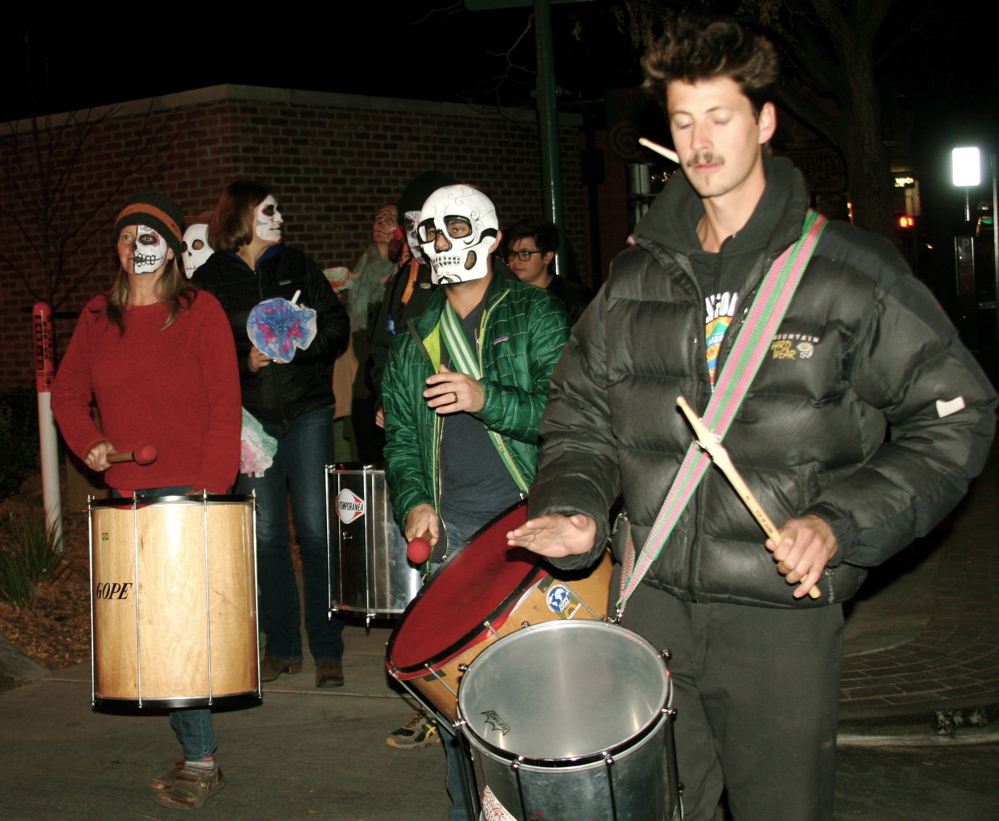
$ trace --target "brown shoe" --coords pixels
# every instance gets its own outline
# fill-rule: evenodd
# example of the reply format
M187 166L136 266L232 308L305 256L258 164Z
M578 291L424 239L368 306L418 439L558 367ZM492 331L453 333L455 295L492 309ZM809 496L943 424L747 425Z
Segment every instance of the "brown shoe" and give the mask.
M191 767L184 767L178 772L172 785L158 793L154 798L160 806L183 810L192 810L201 807L210 795L224 788L226 780L219 766L218 765L207 771Z
M316 688L329 688L342 687L344 684L344 679L341 659L325 659L317 662L316 671Z
M175 782L178 775L184 768L185 764L185 760L180 760L169 770L163 774L151 780L149 785L152 790L159 792L171 788Z
M281 673L296 674L301 672L302 666L301 660L293 661L286 660L271 656L265 656L260 665L260 678L262 682L266 682L276 680Z

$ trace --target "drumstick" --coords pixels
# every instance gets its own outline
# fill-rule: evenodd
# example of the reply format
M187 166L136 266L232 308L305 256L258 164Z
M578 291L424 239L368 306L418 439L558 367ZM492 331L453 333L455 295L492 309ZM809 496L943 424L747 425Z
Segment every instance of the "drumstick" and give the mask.
M431 533L428 529L420 536L414 538L408 542L407 549L407 556L410 562L415 565L420 565L426 562L430 557L432 548L430 543Z
M714 462L722 471L768 537L776 544L779 536L779 531L762 507L732 462L727 451L717 438L703 423L689 405L683 396L679 396L676 401L693 428L700 447L708 453ZM809 590L809 596L813 599L819 599L822 594L816 585Z
M137 465L144 466L156 461L158 457L157 449L152 444L146 444L138 447L133 451L110 454L106 457L109 463L118 463L134 461Z
M668 159L675 163L680 164L679 157L676 152L643 137L638 138L639 144Z

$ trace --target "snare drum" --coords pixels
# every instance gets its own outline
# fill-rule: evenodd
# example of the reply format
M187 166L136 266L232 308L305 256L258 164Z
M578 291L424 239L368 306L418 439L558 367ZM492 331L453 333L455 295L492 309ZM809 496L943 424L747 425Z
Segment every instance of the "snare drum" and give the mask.
M532 625L486 648L469 667L459 693L461 728L472 747L484 821L534 821L539 818L590 821L671 821L681 818L672 731L671 687L663 656L639 635L616 625L588 620Z
M505 513L477 533L465 548L451 556L440 566L406 612L389 640L387 665L390 673L453 722L457 716L457 697L460 678L475 657L496 640L530 624L571 619L603 620L607 617L612 566L609 554L591 571L560 573L558 578L539 564L542 558L522 548L509 548L505 534L527 521L527 504L522 504Z
M203 707L260 694L258 661L254 514L250 496L168 497L91 500L89 508L90 532L93 704L164 708Z
M371 466L341 465L327 467L328 561L330 610L362 613L368 622L376 616L400 615L420 590L422 582L419 571L408 562L405 541L393 519L384 471Z

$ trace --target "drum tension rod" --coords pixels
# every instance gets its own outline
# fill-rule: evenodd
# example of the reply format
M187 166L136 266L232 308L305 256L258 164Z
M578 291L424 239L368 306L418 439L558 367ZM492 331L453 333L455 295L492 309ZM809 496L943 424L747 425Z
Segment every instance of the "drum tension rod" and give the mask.
M437 671L432 668L430 663L426 662L423 667L432 675L457 699L457 694L455 690L451 688L441 675Z

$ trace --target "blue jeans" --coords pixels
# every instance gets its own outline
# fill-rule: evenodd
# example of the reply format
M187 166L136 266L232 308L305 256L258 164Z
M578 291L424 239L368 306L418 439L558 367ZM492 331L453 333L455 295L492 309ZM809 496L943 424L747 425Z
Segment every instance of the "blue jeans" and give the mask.
M459 734L445 721L439 721L438 726L446 756L445 785L452 802L449 809L447 821L475 821L474 809L467 806L468 800L465 794L465 779L462 768L471 765ZM463 521L452 519L445 523L448 542L448 555L453 554L455 548L461 545L487 521L493 517L489 516L483 522ZM468 786L471 793L477 794L474 778Z
M329 617L329 593L325 466L333 463L332 408L323 408L294 419L286 425L262 422L263 429L279 443L273 464L260 478L240 474L238 487L242 493L256 492L257 559L260 624L266 635L266 655L285 661L302 660L299 596L290 552L286 492L290 485L292 510L302 558L305 600L305 623L311 653L317 661L341 658L343 653L342 619Z
M170 723L178 740L182 746L184 759L188 761L202 760L212 755L217 748L217 741L214 732L210 708L190 708L170 711ZM135 491L135 496L166 496L186 494L190 486L167 487L140 489ZM121 495L117 490L113 490L113 497L121 499Z

